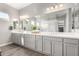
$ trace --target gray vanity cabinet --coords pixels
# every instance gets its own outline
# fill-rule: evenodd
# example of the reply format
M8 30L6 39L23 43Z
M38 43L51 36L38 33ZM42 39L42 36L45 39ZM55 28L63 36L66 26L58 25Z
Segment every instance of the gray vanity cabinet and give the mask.
M13 43L17 44L18 40L18 35L16 33L12 33L11 35L12 39L11 39Z
M24 37L24 45L25 47L30 49L35 50L35 35L25 34Z
M12 42L25 47L31 49L35 51L37 51L44 54L48 55L57 56L78 56L79 54L79 40L75 39L61 38L49 36L39 35L33 34L29 34L15 33L11 33L11 40ZM24 39L23 43L22 41L22 36Z
M23 34L17 34L17 43L18 45L22 45L22 39L21 41L22 35Z
M55 56L62 56L62 47L63 49L62 44L62 39L60 38L52 38L52 55Z
M29 44L29 48L33 50L35 50L35 35L31 35L30 37Z
M64 42L64 56L78 56L78 40L70 39L65 39Z
M43 36L43 52L44 54L51 55L51 38L48 36Z
M11 36L11 41L16 44L21 45L21 35L23 34L17 33L12 33Z
M15 33L11 33L11 41L14 43L16 43L16 38L17 40L16 35Z
M54 53L52 52L54 56L62 56L62 42L55 42L54 45L54 49L51 50L54 50Z
M64 44L64 55L67 56L78 56L78 46L77 45L69 44Z
M27 49L28 45L28 41L30 38L31 37L27 34L24 34L24 47L26 47Z
M42 53L43 45L42 47L43 43L42 45L43 40L42 42L42 36L38 35L36 35L36 51L37 51L41 53Z

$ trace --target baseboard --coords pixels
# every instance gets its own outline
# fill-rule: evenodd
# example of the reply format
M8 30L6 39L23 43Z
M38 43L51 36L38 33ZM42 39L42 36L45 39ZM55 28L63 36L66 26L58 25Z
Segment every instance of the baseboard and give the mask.
M0 44L0 47L8 45L13 43L11 42L6 42L8 43Z

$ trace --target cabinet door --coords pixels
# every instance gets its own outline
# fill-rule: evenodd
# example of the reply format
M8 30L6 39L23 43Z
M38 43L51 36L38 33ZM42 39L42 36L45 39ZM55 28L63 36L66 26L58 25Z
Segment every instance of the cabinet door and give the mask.
M36 35L36 51L41 52L42 52L42 36L38 35Z
M18 38L16 33L12 33L11 37L13 38L11 39L13 43L16 43L16 45L18 41L17 40Z
M51 38L47 36L43 36L43 53L49 55L51 55Z
M30 39L28 41L28 47L33 50L35 50L35 35L30 35Z
M12 33L11 35L12 39L11 39L13 43L21 45L21 34L17 33Z
M62 42L58 42L56 41L56 42L54 42L54 48L52 47L52 50L54 50L54 51L52 51L52 53L54 56L62 56ZM52 46L53 46L53 45Z
M25 35L24 43L25 47L35 50L35 35L31 35L27 34L28 35Z
M24 47L28 48L29 47L28 43L29 45L30 35L29 34L25 34L24 37Z
M17 34L17 44L20 45L22 44L22 41L21 40L22 34Z
M14 33L11 33L11 40L14 44L15 34Z
M68 44L65 43L64 46L64 55L67 56L78 56L78 45L70 44L66 43Z

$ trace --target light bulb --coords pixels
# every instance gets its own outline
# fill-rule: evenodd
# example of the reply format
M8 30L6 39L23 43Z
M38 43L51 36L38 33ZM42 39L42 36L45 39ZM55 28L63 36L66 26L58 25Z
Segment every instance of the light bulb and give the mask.
M63 4L60 4L59 7L63 7Z
M51 9L54 9L54 7L51 7Z
M47 12L48 11L51 9L47 8Z
M58 7L56 4L55 6L56 10Z

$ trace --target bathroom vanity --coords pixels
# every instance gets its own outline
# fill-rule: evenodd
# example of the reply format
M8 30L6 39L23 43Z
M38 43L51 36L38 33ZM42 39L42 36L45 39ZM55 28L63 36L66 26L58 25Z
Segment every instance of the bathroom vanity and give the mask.
M38 33L26 32L22 32L12 31L11 34L11 41L16 44L20 45L26 48L28 48L34 51L36 51L40 53L52 56L78 56L79 54L79 35L78 37L79 34L77 33L64 33L50 32L42 32Z

